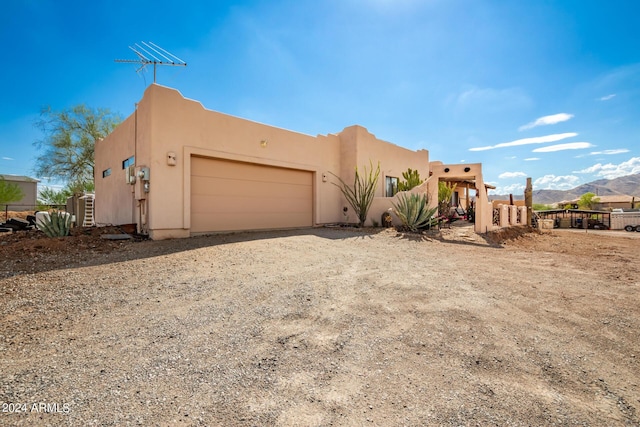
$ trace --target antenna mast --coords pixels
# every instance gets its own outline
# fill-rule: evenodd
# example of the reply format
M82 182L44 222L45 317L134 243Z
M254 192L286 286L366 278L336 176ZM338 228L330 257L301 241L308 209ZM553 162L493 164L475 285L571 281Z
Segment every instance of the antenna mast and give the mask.
M156 83L156 69L157 65L177 66L182 66L186 67L187 63L171 53L151 42L146 42L142 41L141 45L135 42L134 47L130 46L129 47L138 57L139 59L132 60L122 59L115 59L115 62L124 63L135 63L141 66L135 71L140 73L148 64L153 64L153 82Z

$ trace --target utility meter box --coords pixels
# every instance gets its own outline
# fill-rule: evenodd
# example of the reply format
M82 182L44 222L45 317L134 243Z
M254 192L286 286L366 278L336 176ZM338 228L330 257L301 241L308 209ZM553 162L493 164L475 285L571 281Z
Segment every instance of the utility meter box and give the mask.
M150 184L150 174L149 167L141 166L136 168L135 174L137 178L134 185L135 200L142 200L147 198L147 193L149 192Z

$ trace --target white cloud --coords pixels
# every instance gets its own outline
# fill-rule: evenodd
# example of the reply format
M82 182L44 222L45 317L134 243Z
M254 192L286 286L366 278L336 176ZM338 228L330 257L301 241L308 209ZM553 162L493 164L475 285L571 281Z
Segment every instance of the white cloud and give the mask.
M496 190L489 190L489 194L501 195L514 194L524 194L525 184L518 183L505 186L500 186L496 185Z
M480 108L484 110L489 109L493 111L504 110L510 110L529 107L532 103L528 95L520 88L497 89L491 88L480 88L473 86L467 88L457 95L450 96L446 102L458 108L469 108L473 107Z
M522 172L505 172L499 175L500 180L501 179L505 179L521 177L526 177L527 175L526 173Z
M14 159L9 157L2 157L2 160L12 161L16 159Z
M572 172L574 173L589 174L595 174L606 179L613 179L618 177L640 173L640 157L634 157L619 164L615 164L609 163L604 165L599 163L588 168Z
M599 99L601 101L606 101L611 99L615 97L617 95L615 94L609 94L611 95L604 96Z
M625 149L609 149L611 150L607 150L591 152L590 155L613 155L617 154L626 153L630 151L631 150Z
M540 189L553 190L566 190L571 189L577 186L580 182L580 178L576 176L572 175L559 176L553 175L545 175L545 176L535 179L533 183L533 188L536 190Z
M586 142L573 142L571 143L567 143L537 148L531 151L534 152L553 152L565 150L578 149L583 149L593 147L594 145L590 143Z
M535 157L530 157L532 158L528 158L522 159L525 161L534 161L541 160L541 158Z
M573 173L577 173L590 174L596 173L598 171L603 168L603 165L599 163L597 164L592 166L581 170L575 171L573 171Z
M574 117L574 114L562 113L552 115L544 116L539 118L534 121L520 127L519 131L530 129L539 126L549 125L556 124L562 122L567 121Z
M500 148L533 144L539 144L543 143L554 142L564 139L574 137L579 134L574 132L570 132L568 133L554 134L538 137L533 137L520 139L509 142L497 144L493 146L489 146L481 147L470 148L469 151L482 151Z

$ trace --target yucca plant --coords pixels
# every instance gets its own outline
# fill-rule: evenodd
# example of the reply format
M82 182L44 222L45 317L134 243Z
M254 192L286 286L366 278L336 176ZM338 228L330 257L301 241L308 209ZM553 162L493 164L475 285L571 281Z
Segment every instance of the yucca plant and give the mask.
M355 170L354 185L350 186L343 181L340 177L332 173L331 174L338 179L339 184L333 182L340 190L349 204L354 210L359 220L359 226L363 226L366 220L368 212L373 201L376 187L380 173L380 166L379 162L375 171L370 161L370 168L368 172L365 166L363 175L359 175L357 166Z
M398 204L393 203L394 211L401 221L404 226L413 232L418 231L434 225L437 220L435 216L438 210L437 207L429 208L429 197L425 194L409 194L403 193L398 196Z
M49 237L63 237L69 235L71 226L71 215L65 212L53 211L46 217L41 220L41 230Z

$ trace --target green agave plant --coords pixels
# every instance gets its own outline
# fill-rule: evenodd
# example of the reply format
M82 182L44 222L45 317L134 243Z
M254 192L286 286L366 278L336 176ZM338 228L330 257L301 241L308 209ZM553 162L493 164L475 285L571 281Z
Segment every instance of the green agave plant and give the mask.
M437 222L436 214L438 210L438 207L429 208L429 197L425 194L409 194L403 193L398 196L399 200L397 204L393 203L394 211L405 227L414 232L415 232L433 225Z
M70 232L71 224L71 215L65 212L52 211L47 218L46 216L41 222L41 228L45 235L49 237L61 237L68 236Z

